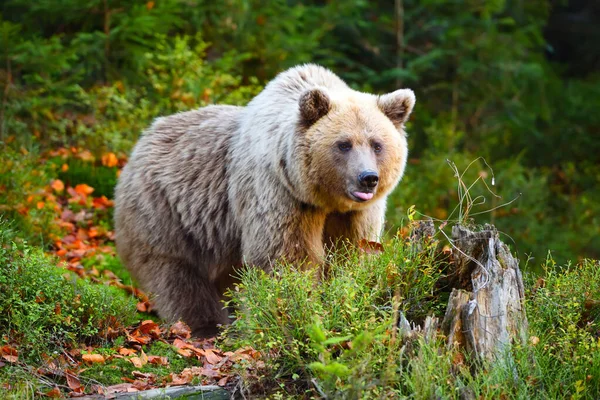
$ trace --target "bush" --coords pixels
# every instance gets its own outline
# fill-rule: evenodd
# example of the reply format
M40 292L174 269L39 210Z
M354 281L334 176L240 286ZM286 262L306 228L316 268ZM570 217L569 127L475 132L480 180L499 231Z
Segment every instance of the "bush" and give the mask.
M258 269L246 269L241 274L242 283L229 293L232 305L239 307L238 318L227 331L226 337L235 338L235 346L250 344L266 354L270 362L271 378L290 377L308 379L312 376L317 375L332 393L361 392L371 390L389 379L397 379L396 370L388 371L389 354L400 351L402 343L392 339L396 311L401 310L412 320L421 321L428 312L440 313L441 307L434 295L435 284L441 273L439 267L432 254L433 247L419 253L415 247L398 238L392 240L381 256L367 255L362 250L344 249L332 261L327 273L317 284L314 270L306 271L288 264L278 264L271 276Z
M96 284L77 278L65 269L57 267L52 259L48 257L39 249L31 247L25 242L18 242L5 221L0 220L0 339L3 344L9 344L18 348L21 360L37 360L41 354L65 348L82 341L91 341L96 342L105 340L109 328L116 330L132 322L136 312L135 301L123 292L115 288Z
M323 396L333 398L372 398L409 396L419 399L442 398L456 399L470 397L485 399L511 398L598 398L600 394L600 293L600 266L598 262L586 261L573 267L557 268L551 259L545 267L543 277L529 275L527 279L526 301L530 338L527 343L514 345L503 362L483 363L476 372L469 355L448 347L442 335L427 342L422 339L401 338L394 328L400 309L412 321L421 322L426 314L443 315L444 297L435 287L442 274L441 266L431 246L417 252L415 245L393 238L380 256L368 256L358 251L349 250L332 260L331 273L315 284L315 271L304 271L282 263L277 266L272 276L254 268L241 272L241 283L229 293L232 304L238 307L238 319L229 327L223 339L230 346L252 345L264 354L267 361L266 377L248 377L247 383L253 390L276 396Z

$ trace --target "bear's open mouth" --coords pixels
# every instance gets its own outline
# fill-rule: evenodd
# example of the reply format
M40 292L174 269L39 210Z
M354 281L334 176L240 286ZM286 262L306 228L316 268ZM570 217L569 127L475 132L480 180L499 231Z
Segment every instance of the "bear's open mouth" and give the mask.
M350 193L352 199L359 202L364 202L369 200L373 198L374 194L375 193L369 192L362 192L356 191Z

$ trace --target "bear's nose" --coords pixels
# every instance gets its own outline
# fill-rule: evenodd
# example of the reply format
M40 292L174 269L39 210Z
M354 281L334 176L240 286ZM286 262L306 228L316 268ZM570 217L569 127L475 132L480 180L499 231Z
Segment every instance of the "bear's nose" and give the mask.
M375 188L377 186L379 178L377 173L374 171L369 171L369 170L361 173L358 178L361 185L371 189Z

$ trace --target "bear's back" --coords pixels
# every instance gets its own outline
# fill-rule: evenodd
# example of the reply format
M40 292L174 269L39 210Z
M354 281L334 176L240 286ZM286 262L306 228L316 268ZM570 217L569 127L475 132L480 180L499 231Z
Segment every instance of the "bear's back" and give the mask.
M157 248L167 254L188 254L198 257L219 259L224 249L234 247L236 238L235 227L231 219L228 202L228 170L231 140L238 130L241 107L227 106L210 106L157 119L140 139L120 177L116 192L115 223L122 234L116 238L121 252L127 252L126 246L145 245ZM132 240L137 243L125 243Z

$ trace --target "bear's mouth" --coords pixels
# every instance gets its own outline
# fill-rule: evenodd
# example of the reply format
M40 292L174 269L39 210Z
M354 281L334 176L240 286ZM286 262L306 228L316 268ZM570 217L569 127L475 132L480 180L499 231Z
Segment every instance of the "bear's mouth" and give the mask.
M355 191L350 193L350 197L354 200L358 202L365 202L372 199L375 193L371 192L365 192Z

